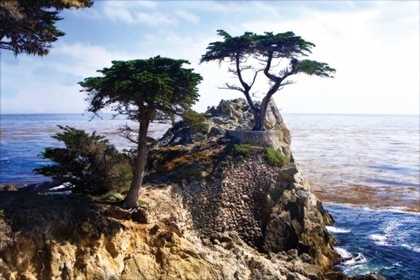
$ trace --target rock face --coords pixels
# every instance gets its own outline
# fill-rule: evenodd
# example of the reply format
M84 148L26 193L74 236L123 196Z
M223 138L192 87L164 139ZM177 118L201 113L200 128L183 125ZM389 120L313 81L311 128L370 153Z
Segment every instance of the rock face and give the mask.
M264 125L265 132L251 132L251 136L245 132L250 132L254 124L253 115L245 99L240 98L231 100L222 100L217 107L213 106L205 112L209 117L206 122L209 129L207 135L199 133L191 133L188 127L175 127L169 130L159 141L158 146L170 146L190 144L201 141L209 137L218 137L225 136L227 132L242 143L248 143L252 145L262 146L265 143L273 148L282 152L286 157L290 159L292 155L290 148L291 140L290 133L279 112L273 99L268 106L266 114L266 122ZM256 106L260 106L257 102Z
M323 209L322 204L311 192L309 183L297 163L291 162L290 134L273 102L269 107L266 128L274 132L272 142L281 143L278 150L287 158L284 165L274 165L267 160L264 147L248 146L240 153L235 152L235 144L241 141L240 137L226 137L226 131L239 131L252 128L252 116L244 99L236 99L231 101L223 101L216 107L209 108L207 121L208 133L192 133L188 127L181 125L173 127L158 141L152 144L148 162L149 172L139 198L145 202L145 206L134 212L128 212L115 206L94 203L77 199L61 200L53 197L32 195L29 199L34 205L28 204L19 192L5 192L5 196L0 196L0 202L6 216L0 216L0 236L8 243L0 246L0 279L227 279L352 279L334 270L333 265L340 260L333 247L335 240L326 230L326 226L333 224L333 218ZM377 275L373 275L370 279L384 279Z
M10 192L0 198L8 211L14 211L13 215L19 215L14 224L26 223L19 228L23 231L15 235L14 240L0 251L0 279L142 279L146 280L161 279L289 279L322 279L322 272L309 255L299 254L297 249L276 253L262 254L245 243L236 231L225 231L221 233L214 233L203 238L198 235L191 223L189 207L185 207L179 194L183 190L175 185L146 185L140 199L149 201L147 222L140 224L132 220L134 216L114 206L96 204L85 201L66 201L60 209L67 214L51 211L44 216L44 220L31 225L26 222L31 218L18 210L14 210L8 206L26 207L35 217L43 213L38 204L52 204L53 198L42 197L35 203L39 206L33 209L24 202L17 192ZM29 199L37 199L34 195Z

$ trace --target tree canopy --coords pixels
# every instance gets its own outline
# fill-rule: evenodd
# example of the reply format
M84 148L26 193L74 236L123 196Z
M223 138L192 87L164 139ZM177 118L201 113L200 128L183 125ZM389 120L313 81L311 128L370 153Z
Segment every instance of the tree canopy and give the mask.
M197 101L199 96L197 87L203 78L191 69L183 68L183 64L190 64L185 60L179 60L157 56L152 58L142 60L114 61L112 67L98 70L104 76L87 78L79 83L88 94L87 100L90 104L87 111L97 114L104 108L108 107L118 114L126 115L130 119L139 123L138 146L136 164L133 181L123 204L127 208L137 207L139 193L142 183L147 156L147 134L149 123L154 120L170 119L177 114L182 114L187 110Z
M65 35L65 33L57 29L55 25L57 21L62 20L59 16L61 10L73 8L83 8L90 7L94 4L92 0L1 0L0 5L0 49L10 50L16 55L23 53L42 56L48 54L54 42L60 37Z
M262 35L249 32L245 32L243 35L234 37L223 30L218 30L218 35L223 36L223 41L219 41L210 43L205 54L201 58L200 63L213 61L217 61L219 65L223 62L229 62L231 66L228 71L232 73L239 79L240 85L226 83L224 89L238 90L244 94L251 108L254 113L255 123L253 130L263 130L266 109L271 97L285 86L294 83L287 79L289 76L302 73L307 75L332 78L335 70L326 63L301 58L309 55L315 44L305 40L290 31L288 32L275 34L271 32L266 32ZM263 72L265 76L268 80L269 88L264 97L259 108L256 105L252 98L251 90L255 83L260 72ZM254 71L251 79L247 82L243 73L247 70ZM277 67L282 60L288 60L287 65L281 69ZM255 60L254 64L251 62Z
M54 148L48 147L40 155L41 157L52 160L55 164L45 165L34 169L35 173L54 178L52 179L62 178L71 183L74 187L73 191L78 192L97 195L125 187L130 182L131 176L130 166L127 159L112 145L108 141L104 136L96 135L94 132L91 136L84 131L67 126L58 126L64 131L51 137L65 144L66 148Z

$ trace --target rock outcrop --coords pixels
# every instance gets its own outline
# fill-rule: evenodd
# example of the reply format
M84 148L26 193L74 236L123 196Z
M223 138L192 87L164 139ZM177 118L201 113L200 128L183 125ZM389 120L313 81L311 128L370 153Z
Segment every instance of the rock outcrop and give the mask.
M241 98L230 100L222 100L218 106L211 107L204 113L208 116L206 123L208 129L207 134L197 133L191 132L188 127L176 125L167 132L159 141L155 147L160 146L173 146L190 144L201 141L209 137L220 137L225 136L227 131L241 142L246 139L254 140L256 142L261 139L259 142L265 143L269 146L281 151L286 157L290 159L292 155L290 147L291 141L291 136L289 131L273 100L269 103L266 114L266 122L264 126L265 132L261 133L262 136L258 135L253 135L249 137L243 133L251 130L254 124L254 117L246 100ZM260 106L257 102L256 106ZM256 134L259 132L253 132Z
M275 131L273 143L279 143L277 149L286 160L275 164L267 159L267 149L258 145L237 145L245 140L235 136L227 137L229 131L240 131L252 128L252 116L244 99L236 99L231 101L223 101L216 107L208 108L206 122L207 132L193 132L189 127L179 123L168 131L159 141L152 143L148 161L148 172L140 197L144 205L134 211L127 211L113 205L97 203L78 197L40 196L18 192L5 192L5 196L0 196L0 203L3 207L0 223L7 231L0 232L6 242L0 249L0 279L227 279L352 279L333 269L333 265L340 260L333 247L335 240L326 230L326 226L333 224L333 218L323 209L322 204L311 192L309 183L297 163L293 162L290 147L290 134L273 102L269 107L266 127L267 131Z

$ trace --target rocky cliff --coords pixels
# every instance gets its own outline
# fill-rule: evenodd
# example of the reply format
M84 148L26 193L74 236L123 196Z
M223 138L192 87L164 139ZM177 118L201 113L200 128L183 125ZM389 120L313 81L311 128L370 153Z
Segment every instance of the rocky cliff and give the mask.
M63 196L27 195L14 191L2 192L0 196L1 209L0 230L0 279L262 279L350 279L332 268L339 258L333 247L334 239L325 228L333 222L333 218L323 209L322 204L310 191L310 187L298 164L294 163L290 147L290 134L274 104L269 105L267 129L276 132L267 138L265 133L255 143L247 144L251 137L235 134L229 136L229 131L240 131L252 127L250 110L242 98L230 101L223 101L216 107L208 108L204 131L196 132L180 122L166 133L163 138L151 145L146 181L141 193L142 206L135 211L127 211L109 203L96 202L76 196ZM273 153L280 161L271 161L268 153ZM382 279L374 274L363 279Z

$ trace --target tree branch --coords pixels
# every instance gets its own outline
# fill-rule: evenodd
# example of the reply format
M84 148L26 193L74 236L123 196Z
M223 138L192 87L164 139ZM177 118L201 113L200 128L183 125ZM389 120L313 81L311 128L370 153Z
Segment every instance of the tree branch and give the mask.
M120 136L128 140L133 143L138 144L138 141L133 139L131 135L131 134L136 133L138 134L138 132L137 132L132 129L126 124L122 127L119 127L118 130ZM138 138L137 136L136 138Z

